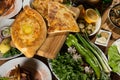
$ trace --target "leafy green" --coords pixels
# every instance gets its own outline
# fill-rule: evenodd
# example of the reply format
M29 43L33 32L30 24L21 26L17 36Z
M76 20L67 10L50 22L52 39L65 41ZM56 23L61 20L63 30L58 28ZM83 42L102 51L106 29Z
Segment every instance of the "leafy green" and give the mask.
M69 53L65 52L60 52L62 53L59 53L56 59L50 60L50 62L52 66L53 71L57 76L60 80L90 80L95 76L88 74L87 75L84 71L84 66L81 65L83 65L83 61L82 58L80 58L76 61L77 60L73 59L73 55Z
M88 50L90 50L91 54L90 55L94 54L99 61L100 65L99 66L101 65L103 69L106 73L110 73L111 69L109 65L108 64L107 60L104 56L100 50L101 49L99 49L92 43L90 41L86 33L85 38L78 33L76 33L77 36L79 40L85 49L86 48Z
M108 62L109 64L112 68L113 72L120 73L120 55L117 49L117 46L113 45L109 47L108 52Z
M4 54L3 55L4 58L11 57L13 56L21 53L17 48L11 47L11 49Z
M0 77L0 80L9 80L9 78L4 77Z

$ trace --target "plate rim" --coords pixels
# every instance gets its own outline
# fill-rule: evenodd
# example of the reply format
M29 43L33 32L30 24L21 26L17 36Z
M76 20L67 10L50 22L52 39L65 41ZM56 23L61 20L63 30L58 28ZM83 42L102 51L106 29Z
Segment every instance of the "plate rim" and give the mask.
M37 71L40 72L40 70L44 70L44 73L46 70L47 76L47 77L43 76L42 79L42 80L52 80L52 76L50 70L46 64L40 60L36 58L28 58L24 57L20 57L18 58L12 59L6 62L0 66L0 76L3 76L4 77L7 73L8 72L10 72L8 71L12 69L18 64L22 65L23 63L21 62L28 60L35 61L37 64L38 68L35 70L39 70ZM13 64L14 65L9 65L9 64ZM30 63L29 61L28 65ZM43 78L45 77L45 79ZM8 68L8 66L9 66L9 67ZM4 73L3 74L3 72L4 72ZM5 71L6 71L6 72L5 72Z

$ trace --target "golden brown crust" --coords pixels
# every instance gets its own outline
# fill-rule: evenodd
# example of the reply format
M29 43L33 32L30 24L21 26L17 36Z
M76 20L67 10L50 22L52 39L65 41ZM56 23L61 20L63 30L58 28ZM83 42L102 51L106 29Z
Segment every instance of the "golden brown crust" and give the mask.
M43 43L45 39L47 34L46 34L47 32L46 25L44 20L40 14L36 11L27 6L26 6L22 12L18 15L11 28L11 34L12 40L14 43L16 47L17 48L27 57L33 57L36 52L36 51Z
M35 0L32 2L32 6L45 18L47 18L48 14L48 4L49 0Z
M50 2L48 5L48 26L49 24L48 33L64 32L79 32L79 28L77 24L75 19L74 19L72 14L70 10L65 6L57 2Z

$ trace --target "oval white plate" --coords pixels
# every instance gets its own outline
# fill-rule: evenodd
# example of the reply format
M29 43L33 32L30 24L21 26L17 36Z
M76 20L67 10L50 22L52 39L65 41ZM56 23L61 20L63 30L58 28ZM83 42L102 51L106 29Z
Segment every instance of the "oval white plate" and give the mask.
M8 61L2 65L0 67L0 76L4 77L5 76L7 75L9 71L10 71L14 68L16 68L14 67L18 65L18 64L24 68L30 70L30 71L33 70L37 70L41 76L42 80L52 80L51 74L49 68L41 61L37 59L33 58L19 57L20 58L13 59Z
M12 23L13 23L15 19L4 19L0 20L0 30L2 27L6 27L6 26L10 27ZM6 60L14 58L19 56L23 54L21 53L22 54L17 54L17 55L6 58L0 57L0 60Z
M1 17L0 15L0 19L5 18L9 18L13 17L19 13L22 8L22 0L15 0L14 5L13 3L14 7L14 10L8 14L7 13L7 16L5 12Z
M58 76L57 77L57 73L56 75L53 70L52 65L49 59L48 60L48 64L52 72L57 79L60 80ZM107 58L101 49L99 47L92 43L94 45L95 45L96 48L99 49L102 55L107 62L108 60ZM112 69L110 68L109 68L110 70Z

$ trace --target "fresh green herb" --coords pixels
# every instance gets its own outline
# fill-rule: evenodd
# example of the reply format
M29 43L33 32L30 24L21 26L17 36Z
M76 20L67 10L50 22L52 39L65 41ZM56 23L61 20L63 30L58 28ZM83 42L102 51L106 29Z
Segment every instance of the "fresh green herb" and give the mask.
M56 59L50 60L50 62L52 66L53 71L57 76L60 80L91 80L94 76L95 78L94 74L86 73L85 74L83 63L84 63L82 58L78 58L77 62L75 59L74 59L72 54L65 52L66 53L62 52L60 53L59 53Z
M117 49L117 46L113 45L109 47L108 52L108 62L111 67L113 72L120 73L120 55Z
M5 53L3 55L4 58L11 57L13 56L21 53L17 48L11 47L11 49Z
M99 38L101 37L101 34L97 34L96 37Z

